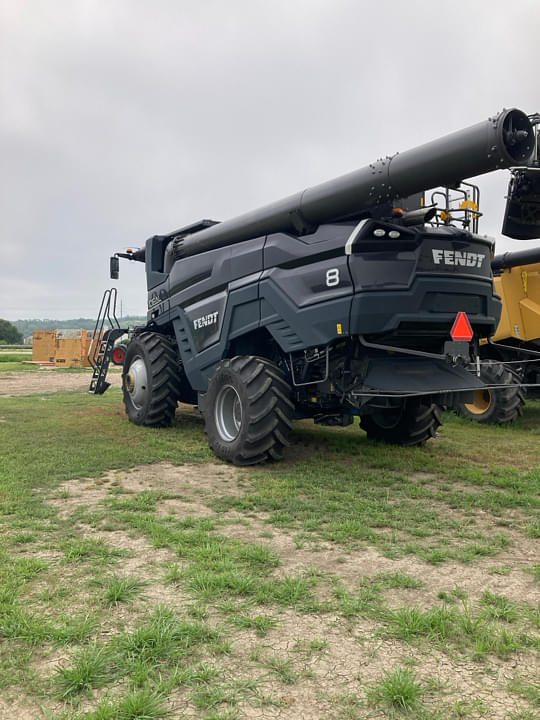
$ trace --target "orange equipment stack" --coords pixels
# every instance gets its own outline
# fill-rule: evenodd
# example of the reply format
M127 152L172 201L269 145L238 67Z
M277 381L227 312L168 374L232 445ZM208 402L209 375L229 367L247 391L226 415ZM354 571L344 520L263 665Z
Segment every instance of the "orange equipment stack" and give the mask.
M88 352L92 339L93 333L84 329L64 329L62 330L36 330L33 334L33 361L45 364L54 364L55 366L68 368L73 367L91 367L88 358Z

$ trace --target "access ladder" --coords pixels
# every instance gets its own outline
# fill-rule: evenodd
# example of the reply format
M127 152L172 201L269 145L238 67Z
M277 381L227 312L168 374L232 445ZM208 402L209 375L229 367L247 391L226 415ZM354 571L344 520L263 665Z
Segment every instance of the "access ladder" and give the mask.
M111 385L106 379L115 343L118 338L128 332L128 328L122 328L116 316L117 288L112 288L105 291L102 300L88 354L89 361L93 369L93 373L89 389L89 394L103 394Z

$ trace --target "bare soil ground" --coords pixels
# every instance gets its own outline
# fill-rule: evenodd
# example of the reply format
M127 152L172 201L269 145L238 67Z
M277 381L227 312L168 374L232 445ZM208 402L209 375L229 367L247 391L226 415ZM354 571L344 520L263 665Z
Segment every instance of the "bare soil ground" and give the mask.
M368 547L352 554L344 554L343 549L329 542L319 541L315 550L308 546L298 547L294 539L294 534L267 524L263 513L251 513L249 517L234 510L215 514L208 504L224 496L240 496L249 490L250 483L244 472L240 469L215 463L176 466L166 463L109 472L103 479L74 479L63 484L62 489L68 497L51 501L59 510L59 516L65 520L82 504L94 510L107 497L111 480L128 494L152 490L181 496L180 498L164 499L158 503L156 514L160 516L173 515L177 517L210 517L220 522L219 534L244 541L264 545L277 552L281 558L277 574L297 573L310 569L337 574L347 587L353 587L359 579L387 572L402 572L410 574L423 581L427 587L419 591L410 589L387 591L392 605L399 606L403 604L403 593L409 603L421 604L430 607L437 602L437 595L442 590L448 590L457 585L465 590L471 599L476 600L486 591L506 596L517 603L525 598L532 604L540 603L540 587L529 574L516 572L529 566L538 558L539 540L520 538L519 553L515 548L499 553L496 563L500 565L512 564L513 571L509 576L489 573L495 562L491 557L479 558L474 564L464 565L452 562L439 566L426 563L415 557L389 559L373 548Z
M256 678L262 694L275 697L277 706L260 708L241 702L239 718L277 718L281 720L343 718L345 696L363 697L365 690L385 673L404 663L414 666L421 682L440 685L446 703L480 708L489 707L492 720L508 720L510 712L520 712L524 705L505 689L516 675L531 682L540 674L540 661L520 652L507 661L492 656L482 664L449 655L436 647L418 647L380 636L377 622L358 617L351 623L336 614L303 615L291 610L281 610L277 626L257 643L250 631L238 631L234 637L234 651L227 664L227 679ZM214 513L207 504L222 496L241 495L249 490L250 482L244 471L215 463L176 466L165 463L109 473L103 479L76 479L64 483L62 496L52 502L66 520L81 504L95 510L105 501L112 483L129 495L151 490L177 494L181 497L159 501L156 514L180 517L210 517L219 523L218 534L268 546L280 556L280 565L275 571L276 576L312 571L335 576L352 592L362 578L390 572L403 572L425 582L423 589L395 589L385 591L385 602L393 608L410 605L429 608L438 604L438 593L460 586L474 604L485 591L501 594L517 602L525 598L532 603L540 602L540 587L522 570L538 550L537 540L522 541L518 557L515 552L501 553L496 561L513 564L510 576L490 574L493 558L482 558L467 567L453 562L437 567L412 557L392 561L370 546L344 556L343 550L330 543L319 542L316 549L296 546L292 533L267 525L262 514ZM88 537L101 537L115 547L132 552L134 558L122 561L121 574L136 575L149 583L138 605L164 603L180 612L188 599L181 591L164 584L158 566L175 559L172 552L154 549L146 540L123 531L101 532L87 526L83 530ZM260 664L267 658L291 658L300 681L286 686ZM171 710L181 709L182 717L201 717L182 691L170 696ZM435 712L441 699L439 694L431 702L426 698L426 706ZM387 715L373 708L368 718L383 718ZM324 642L324 647L316 652L309 649L312 642ZM351 711L350 718L364 717Z
M51 368L44 368L39 371L33 372L8 372L0 374L0 396L8 397L61 391L88 390L92 371L76 373L65 372L61 369ZM121 387L121 372L109 372L108 379L113 387Z
M276 578L308 571L337 578L348 591L358 590L360 580L384 573L403 572L423 582L425 587L391 589L384 592L384 601L391 609L411 605L430 609L439 603L438 594L458 587L465 590L472 603L478 602L486 590L518 603L525 600L532 605L540 601L540 586L523 569L538 561L538 539L524 537L494 558L482 557L467 565L449 562L437 567L412 556L392 561L370 546L348 551L331 542L299 545L293 532L268 524L264 512L214 512L211 503L222 497L240 497L250 490L249 472L216 462L202 464L156 464L109 472L100 478L71 479L62 485L54 501L60 521L74 520L73 530L86 538L103 538L110 547L130 553L115 567L120 576L140 578L145 584L142 594L129 605L119 607L115 618L129 628L140 617L162 602L181 615L192 599L176 585L165 583L165 567L176 562L182 567L182 560L168 548L155 548L149 540L133 531L99 529L75 518L83 505L91 511L103 508L113 486L121 498L147 491L160 491L169 496L157 501L155 516L212 518L220 535L266 546L278 555L281 563L274 571ZM425 706L436 717L442 697L446 707L459 707L451 717L481 718L488 707L491 720L529 719L527 704L506 689L516 675L532 684L540 675L540 660L531 653L519 652L504 660L492 655L480 663L432 644L409 644L382 635L377 621L358 616L352 621L333 613L303 614L292 609L261 608L256 612L272 614L279 622L261 639L250 630L237 630L232 637L232 653L223 664L223 682L256 681L260 695L274 700L262 707L240 700L235 715L206 715L194 706L186 689L175 689L168 699L171 718L231 717L294 720L387 718L394 715L375 708L357 710L346 698L365 698L367 688L386 673L401 665L413 666L423 684L441 688L432 698L426 695ZM61 391L87 391L91 373L67 373L52 368L37 372L0 374L0 396L28 395ZM44 714L24 698L0 698L0 720L32 720ZM70 655L63 649L53 648L32 664L45 687L56 667L65 663ZM297 681L288 685L268 669L271 658L289 660ZM59 564L63 556L59 548L34 552L34 556ZM209 608L208 623L223 624L223 616ZM509 574L495 574L491 571L494 564L512 566ZM118 370L108 376L114 387L122 385ZM103 625L99 639L118 631ZM81 588L81 608L77 607L77 589L73 587L76 611L85 607ZM461 511L446 509L459 519ZM491 514L485 518L486 526L493 522ZM61 716L62 704L53 708Z

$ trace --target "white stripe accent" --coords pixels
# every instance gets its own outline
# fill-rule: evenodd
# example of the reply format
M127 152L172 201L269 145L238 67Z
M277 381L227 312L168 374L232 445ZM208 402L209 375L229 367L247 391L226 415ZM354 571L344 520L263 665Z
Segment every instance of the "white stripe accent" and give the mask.
M371 220L371 218L367 218L360 221L355 227L346 242L345 247L345 254L351 256L352 252L353 245L365 224Z

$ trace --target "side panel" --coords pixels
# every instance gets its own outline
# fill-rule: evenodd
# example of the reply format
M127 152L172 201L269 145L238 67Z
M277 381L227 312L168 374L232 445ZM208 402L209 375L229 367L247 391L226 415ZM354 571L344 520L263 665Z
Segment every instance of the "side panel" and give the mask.
M170 290L171 318L187 377L192 387L199 391L206 390L208 379L214 368L225 355L228 342L238 335L259 327L260 315L258 292L258 281L262 270L264 237L226 248L219 249L184 258L176 262L171 270L169 281Z
M259 284L259 291L261 299L261 326L267 328L282 350L286 353L317 346L325 346L336 339L349 334L349 320L352 296L350 292L345 296L325 300L324 304L317 303L299 307L292 298L283 291L273 278L266 277Z
M250 241L184 258L176 262L171 269L169 277L169 293L171 308L184 307L194 304L205 297L223 292L229 288L229 284L262 271L262 252L265 238L259 238Z
M354 289L345 254L345 244L353 229L355 224L336 223L319 227L316 233L301 238L277 233L268 237L264 250L264 271L261 277L259 293L261 300L261 326L266 327L284 352L288 352L329 343L341 336L349 334L349 320L351 301Z
M230 290L223 312L223 316L219 332L214 336L219 339L212 343L211 338L207 338L202 349L198 351L193 321L189 315L193 315L194 305L185 309L178 307L174 309L173 325L187 377L193 389L199 391L206 391L209 378L216 366L225 355L228 343L233 338L259 327L259 304L257 279L244 286ZM210 296L205 302L207 308L214 307L213 303L221 300L216 296ZM196 312L200 313L200 305Z

